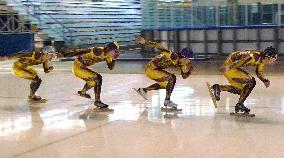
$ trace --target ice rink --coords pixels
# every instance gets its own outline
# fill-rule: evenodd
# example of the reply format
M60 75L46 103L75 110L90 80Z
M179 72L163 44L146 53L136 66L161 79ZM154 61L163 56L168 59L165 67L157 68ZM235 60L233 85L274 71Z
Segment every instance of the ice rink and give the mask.
M253 118L237 117L228 115L233 110L239 96L223 92L221 98L218 109L214 108L206 86L206 82L227 84L226 78L216 72L218 64L200 64L198 71L184 81L179 74L177 83L172 96L172 100L177 103L182 110L182 113L164 113L160 111L165 95L165 90L156 91L148 94L148 101L144 99L131 89L135 87L144 87L154 83L141 73L143 69L143 63L135 64L118 63L114 74L109 72L102 63L97 66L103 77L102 100L114 109L114 113L94 113L87 109L93 105L93 101L73 95L85 85L82 80L74 77L70 69L73 62L54 63L55 71L49 74L44 74L41 67L37 67L43 82L37 94L49 100L44 104L29 104L27 100L30 81L14 77L10 71L12 62L1 62L0 67L0 139L1 145L0 149L1 157L42 158L135 158L170 158L174 157L185 158L197 158L201 157L212 158L224 158L228 157L251 158L284 157L284 85L284 79L280 73L284 67L279 63L268 70L268 77L271 81L271 87L267 88L257 79L257 85L245 103L257 117ZM93 90L88 91L94 97Z

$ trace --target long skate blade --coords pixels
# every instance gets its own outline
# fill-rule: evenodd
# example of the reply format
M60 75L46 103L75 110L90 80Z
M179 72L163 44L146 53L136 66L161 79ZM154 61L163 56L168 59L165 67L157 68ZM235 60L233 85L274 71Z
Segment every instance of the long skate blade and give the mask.
M161 107L161 112L182 112L182 109L170 108Z
M81 95L77 93L74 93L74 95L79 96L83 98L89 99L93 99L92 98L88 98Z
M47 101L47 99L33 100L29 99L29 103L33 104L36 103L46 103Z
M138 90L139 89L134 88L132 89L146 100L148 100L148 98L147 97L142 95Z
M210 94L212 100L215 108L217 108L217 103L216 98L213 92L212 93L211 84L210 86L209 82L206 82L208 90Z
M114 112L114 109L105 108L101 108L95 107L96 108L92 108L91 111L92 112L112 112L110 113Z
M230 114L231 116L244 117L255 117L255 114L251 114L239 113L231 112Z
M166 113L164 116L164 118L173 119L174 118L178 118L177 112L173 113L174 114L170 113Z

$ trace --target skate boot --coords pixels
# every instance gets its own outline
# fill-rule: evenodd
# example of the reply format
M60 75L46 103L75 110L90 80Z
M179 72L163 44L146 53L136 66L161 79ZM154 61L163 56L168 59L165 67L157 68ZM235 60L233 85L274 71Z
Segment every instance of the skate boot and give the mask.
M177 107L178 105L170 100L165 100L164 103L165 108L163 107L162 106L161 111L169 112L174 111L180 111L183 109L178 109Z
M146 96L147 92L143 89L145 88L140 88L136 89L138 88L133 88L134 90L146 100L148 100Z
M78 91L76 95L89 99L91 99L91 96L90 95L86 93L82 93L81 91Z
M34 103L46 103L47 100L42 98L39 96L33 95L35 96L29 96L29 102Z
M241 103L237 103L235 107L235 112L230 113L230 115L242 116L255 117L255 114L250 114L249 111L250 113L250 109L244 106L245 105ZM239 113L240 112L242 113Z
M237 103L235 107L235 113L243 112L249 114L250 110L250 109L244 106L245 105L241 103Z
M109 109L107 104L103 103L100 101L95 101L94 104L95 108L93 108L93 111L98 112L112 112L113 110L114 109Z
M220 86L218 84L214 84L211 88L212 88L214 96L215 96L216 101L220 101L220 91L221 93Z

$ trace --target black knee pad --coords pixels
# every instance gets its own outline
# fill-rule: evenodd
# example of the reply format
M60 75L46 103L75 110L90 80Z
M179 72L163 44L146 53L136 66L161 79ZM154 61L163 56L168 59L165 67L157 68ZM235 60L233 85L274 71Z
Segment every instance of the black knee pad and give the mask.
M252 78L245 86L243 90L242 91L239 101L239 103L244 103L244 102L247 98L254 88L256 84L256 82L255 78Z
M102 80L102 77L99 73L97 76L98 80Z
M42 79L37 76L33 79L32 83L37 84L41 84L42 80Z
M36 78L31 82L30 86L31 90L35 92L36 90L37 92L37 90L40 86L42 81L41 78L40 79L37 75Z
M96 82L100 85L102 85L102 77L99 73L97 76L97 81Z
M253 76L252 81L253 79L253 84L255 87L256 83L256 80Z
M32 80L35 81L41 80L42 79L38 77L40 76L37 76Z
M167 86L166 85L166 89L170 90L171 91L172 91L176 83L176 76L172 74L173 75L170 75Z
M96 85L95 83L95 87L103 85L102 84L102 76L99 74L94 78L91 80L95 81Z
M38 78L38 82L41 83L42 81L42 79L40 78Z
M174 85L176 82L176 77L173 73L170 77L170 81L168 82L172 82Z
M227 91L231 93L240 95L241 94L241 90L239 89L233 88L231 88Z
M254 77L252 77L252 78L248 84L247 84L250 88L254 88L256 84L256 81Z
M248 93L249 94L254 88L256 84L256 81L254 77L248 82L247 83L243 89L244 94L245 93Z

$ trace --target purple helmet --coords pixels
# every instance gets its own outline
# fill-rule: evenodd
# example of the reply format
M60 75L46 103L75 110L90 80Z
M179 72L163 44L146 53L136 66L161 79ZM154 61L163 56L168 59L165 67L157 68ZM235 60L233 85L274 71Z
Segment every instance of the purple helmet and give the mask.
M264 56L266 57L277 58L277 50L271 46L269 47L267 47L264 51Z
M188 48L183 48L179 53L180 56L187 58L193 58L193 53L192 49Z

